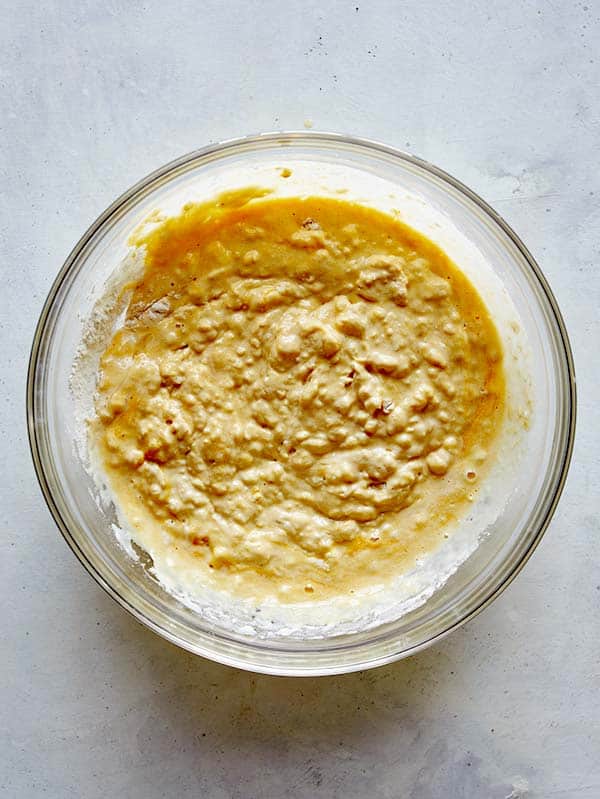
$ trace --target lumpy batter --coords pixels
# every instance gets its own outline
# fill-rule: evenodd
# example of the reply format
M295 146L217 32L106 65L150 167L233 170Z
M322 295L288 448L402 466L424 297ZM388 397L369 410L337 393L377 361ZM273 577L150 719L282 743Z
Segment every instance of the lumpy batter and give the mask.
M502 352L497 332L475 288L439 248L391 216L344 200L318 198L273 199L250 190L224 195L214 203L189 206L134 242L145 250L145 270L138 283L128 287L126 323L115 334L101 360L96 418L90 429L114 495L136 541L154 556L194 575L197 584L254 597L273 597L285 602L322 598L382 583L413 565L416 558L439 544L451 523L464 511L490 455L505 410Z

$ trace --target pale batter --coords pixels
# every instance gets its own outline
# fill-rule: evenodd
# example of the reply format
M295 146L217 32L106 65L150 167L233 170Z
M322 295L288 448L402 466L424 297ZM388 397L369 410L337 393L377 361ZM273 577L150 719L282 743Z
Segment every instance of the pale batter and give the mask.
M136 541L150 551L164 550L170 558L202 573L206 585L257 598L272 596L288 603L347 593L398 575L441 541L450 523L462 513L483 473L503 418L505 393L501 345L494 326L474 287L436 246L390 216L349 202L322 198L268 199L251 191L232 193L210 204L191 206L134 243L146 250L144 276L128 290L127 322L114 336L101 361L96 418L90 429L114 495Z

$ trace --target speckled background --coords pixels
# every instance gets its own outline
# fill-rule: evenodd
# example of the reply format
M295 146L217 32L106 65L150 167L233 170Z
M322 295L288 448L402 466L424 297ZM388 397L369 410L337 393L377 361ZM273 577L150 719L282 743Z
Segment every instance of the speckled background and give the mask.
M595 799L600 796L600 459L598 351L600 347L600 96L600 7L598 2L341 2L138 2L119 0L36 3L25 1L0 6L0 148L1 391L3 444L0 666L0 795L12 798L107 797L245 799L288 797L455 799ZM24 415L24 386L29 346L39 311L56 272L79 235L116 195L158 165L205 143L259 130L301 128L306 119L323 128L381 139L435 161L471 186L498 209L524 238L551 281L570 329L580 384L579 427L574 461L562 502L543 542L521 576L491 608L439 645L409 660L367 673L311 681L254 676L192 657L157 638L126 615L87 576L59 536L42 501L28 453Z

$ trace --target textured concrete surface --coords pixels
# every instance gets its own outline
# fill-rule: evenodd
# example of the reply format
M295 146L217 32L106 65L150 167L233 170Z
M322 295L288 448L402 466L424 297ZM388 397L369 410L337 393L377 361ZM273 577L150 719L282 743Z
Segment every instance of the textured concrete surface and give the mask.
M143 797L271 798L276 797L543 799L595 799L600 796L600 576L600 429L598 368L600 287L600 117L600 8L597 2L362 2L138 2L118 0L41 3L7 1L0 6L1 214L0 234L3 446L0 665L0 794L4 797ZM574 345L580 392L579 427L574 463L559 510L540 548L520 577L489 610L438 646L412 659L369 673L315 680L258 677L197 659L161 641L126 615L87 576L56 532L36 485L27 447L24 419L24 385L29 344L46 292L74 241L111 200L141 176L173 157L211 141L265 129L300 128L308 118L318 127L369 136L412 150L455 173L497 207L520 233L542 265L560 301Z

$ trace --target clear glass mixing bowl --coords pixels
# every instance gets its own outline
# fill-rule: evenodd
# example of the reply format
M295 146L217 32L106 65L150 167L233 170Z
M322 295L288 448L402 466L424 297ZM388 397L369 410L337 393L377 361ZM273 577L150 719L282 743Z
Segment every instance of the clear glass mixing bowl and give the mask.
M28 378L27 405L30 445L39 481L50 511L71 549L98 583L136 618L166 638L192 652L231 665L260 672L293 675L331 674L373 667L409 655L440 638L479 612L506 587L527 561L549 523L565 481L573 443L575 420L575 383L571 351L560 311L543 274L524 245L498 214L468 188L435 166L382 144L336 134L295 132L266 134L226 142L193 152L157 170L116 200L85 233L64 264L49 293L34 337ZM409 613L361 631L321 638L260 637L218 626L181 604L161 587L141 561L131 559L117 541L111 526L116 519L97 503L95 489L73 442L80 436L70 383L73 365L90 312L127 251L127 237L157 206L165 207L182 197L193 199L246 184L255 173L260 178L290 163L298 174L314 174L313 193L344 190L344 176L355 182L362 176L367 192L391 187L442 215L487 262L518 312L530 349L530 383L535 419L527 435L527 457L513 481L509 500L474 552L429 599Z

